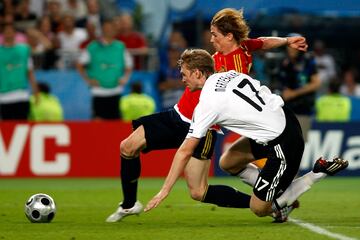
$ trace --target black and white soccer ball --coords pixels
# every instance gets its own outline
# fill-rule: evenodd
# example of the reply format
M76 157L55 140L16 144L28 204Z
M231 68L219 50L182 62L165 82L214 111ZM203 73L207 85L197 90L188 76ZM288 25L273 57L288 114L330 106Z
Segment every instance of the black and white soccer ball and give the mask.
M53 198L46 194L40 193L31 196L28 200L25 205L25 214L30 221L36 223L47 223L52 221L55 216L56 212L56 206L54 201Z

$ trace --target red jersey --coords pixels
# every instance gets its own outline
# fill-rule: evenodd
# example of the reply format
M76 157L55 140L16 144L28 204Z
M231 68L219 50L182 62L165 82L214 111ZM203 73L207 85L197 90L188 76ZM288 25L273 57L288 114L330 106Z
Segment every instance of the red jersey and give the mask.
M249 39L241 42L239 48L230 53L226 55L216 52L213 56L215 63L215 71L220 72L232 70L235 70L242 73L248 74L251 68L252 60L251 52L262 48L263 44L263 41L259 39ZM187 86L184 92L180 99L175 107L180 114L185 117L190 121L192 117L194 110L199 101L201 90L191 92Z
M215 71L220 72L224 72L232 70L245 74L249 74L251 67L252 63L252 59L251 52L261 48L263 45L263 41L258 39L250 39L241 42L239 48L230 53L226 55L216 52L213 56L215 63Z

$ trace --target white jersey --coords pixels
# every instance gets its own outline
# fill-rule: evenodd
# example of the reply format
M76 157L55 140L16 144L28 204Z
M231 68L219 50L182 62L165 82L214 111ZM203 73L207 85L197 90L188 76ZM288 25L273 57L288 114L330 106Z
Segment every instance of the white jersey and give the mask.
M213 75L207 79L201 93L199 102L195 110L187 138L191 137L200 138L205 136L206 132L212 125L217 124L236 133L254 140L258 143L265 144L279 136L284 130L286 123L285 115L282 107L284 103L281 97L273 93L265 86L261 86L259 81L253 79L247 75L233 71L218 73Z

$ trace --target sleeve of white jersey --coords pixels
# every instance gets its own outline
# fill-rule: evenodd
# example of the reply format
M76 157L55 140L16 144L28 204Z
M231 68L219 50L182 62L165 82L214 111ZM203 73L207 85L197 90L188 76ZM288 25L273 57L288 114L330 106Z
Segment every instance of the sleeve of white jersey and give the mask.
M204 92L204 88L200 98L200 101L195 109L192 120L187 137L188 138L192 137L196 138L200 138L206 135L207 130L216 123L217 118L218 114L216 103L216 102L211 101L213 100L212 96L209 95Z
M206 135L207 130L215 123L217 116L217 112L210 110L214 108L207 105L208 106L203 106L199 104L198 105L195 110L189 130L187 137L188 138L192 137L196 138L200 138Z

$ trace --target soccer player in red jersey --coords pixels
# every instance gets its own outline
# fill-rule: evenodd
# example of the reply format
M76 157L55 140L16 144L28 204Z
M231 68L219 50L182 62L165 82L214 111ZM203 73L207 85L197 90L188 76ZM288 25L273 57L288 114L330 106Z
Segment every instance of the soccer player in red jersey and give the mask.
M258 50L266 50L286 45L290 47L303 51L307 50L306 38L299 36L283 38L279 37L263 37L256 39L251 39L248 37L250 30L243 16L243 11L230 8L225 8L215 14L211 22L211 26L210 30L212 35L211 40L217 52L213 56L215 63L215 71L220 72L232 70L235 70L242 73L249 74L252 63L252 52ZM191 119L194 109L198 102L199 96L201 91L190 92L188 88L186 88L184 93L177 105L177 110L189 119ZM254 163L259 167L263 167L266 161L262 159Z

